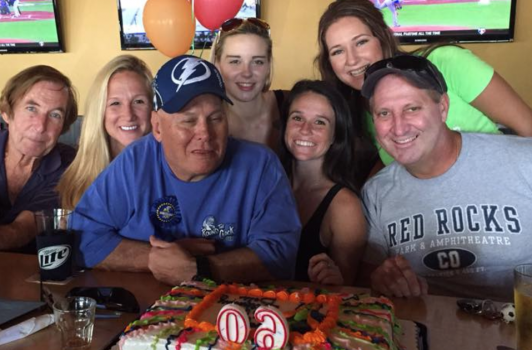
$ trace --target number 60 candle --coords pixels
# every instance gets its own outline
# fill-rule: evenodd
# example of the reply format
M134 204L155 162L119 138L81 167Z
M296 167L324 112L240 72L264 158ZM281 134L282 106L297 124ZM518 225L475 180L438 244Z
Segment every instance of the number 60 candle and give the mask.
M278 309L270 306L266 307L262 306L256 310L254 315L256 320L262 324L257 329L254 336L254 341L261 350L277 349L281 349L285 347L288 341L289 330L287 320ZM242 344L247 340L250 330L250 324L248 316L245 309L235 304L228 304L221 309L217 317L217 330L221 339L227 342Z

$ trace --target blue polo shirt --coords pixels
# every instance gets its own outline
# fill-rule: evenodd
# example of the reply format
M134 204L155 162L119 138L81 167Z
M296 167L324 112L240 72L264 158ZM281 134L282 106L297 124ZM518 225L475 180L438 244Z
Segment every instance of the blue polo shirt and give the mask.
M59 180L63 173L75 157L75 151L72 147L58 143L41 161L37 169L33 172L31 176L24 186L12 205L9 199L6 170L4 158L5 156L5 150L9 134L8 130L0 130L0 153L2 160L0 163L0 225L4 225L12 223L21 212L25 210L34 212L40 210L51 209L60 207L59 202L58 194L55 189ZM21 251L35 253L34 242L32 247L27 247Z

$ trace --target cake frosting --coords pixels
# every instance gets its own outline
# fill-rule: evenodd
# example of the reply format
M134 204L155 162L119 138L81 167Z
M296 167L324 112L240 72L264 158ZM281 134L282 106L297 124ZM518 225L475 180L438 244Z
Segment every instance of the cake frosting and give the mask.
M248 286L233 284L219 284L206 280L202 282L186 282L172 289L157 301L137 320L131 323L122 334L119 343L120 350L138 350L142 349L213 350L222 349L237 350L277 348L271 344L285 344L283 349L352 349L361 350L402 349L398 341L400 330L395 317L392 303L385 297L376 298L361 294L330 293L322 289L266 287ZM264 335L263 328L275 330ZM220 312L222 308L232 310L226 313ZM245 314L239 316L239 309ZM261 318L261 312L267 316Z

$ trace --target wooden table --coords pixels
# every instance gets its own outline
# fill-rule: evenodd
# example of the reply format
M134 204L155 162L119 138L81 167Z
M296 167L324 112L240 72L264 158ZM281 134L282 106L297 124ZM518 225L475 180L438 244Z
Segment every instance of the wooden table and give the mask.
M428 329L429 350L475 350L497 350L497 346L505 346L515 348L515 340L516 334L514 325L496 321L490 321L477 316L468 315L457 309L455 298L428 295L417 299L393 299L399 318L416 321L425 324ZM65 286L47 285L54 294L63 295L75 286L95 286L124 287L135 295L139 303L141 311L150 306L159 296L168 291L170 287L155 280L151 274L107 272L95 270L82 273ZM28 277L38 272L37 256L6 253L0 253L0 298L8 298L22 300L39 300L39 283L24 282ZM138 314L123 314L120 318L109 320L96 319L93 340L90 349L102 350L108 348L115 340L117 336ZM45 349L60 349L60 335L56 327L51 326L24 339L0 346L0 350ZM354 288L342 287L342 291L352 291Z
M110 272L95 270L81 273L66 285L57 285L45 284L54 294L63 296L72 288L78 286L95 286L124 287L134 294L142 311L151 305L161 295L168 291L170 287L155 280L151 274L139 273ZM29 255L5 253L0 253L0 298L37 301L40 297L40 288L38 283L29 283L24 280L38 272L37 256ZM138 314L124 313L117 319L99 319L95 320L94 334L90 349L101 350L109 348L114 342L116 337L128 324L139 316ZM61 342L59 330L55 327L51 326L26 338L0 346L0 350L45 349L61 349ZM43 312L35 312L27 316L35 316Z
M395 298L392 300L396 308L396 313L399 318L416 321L426 325L428 330L429 350L497 350L498 345L516 349L516 330L514 324L507 324L501 321L491 321L479 316L470 315L458 309L456 305L456 298L430 295L421 298L408 300Z

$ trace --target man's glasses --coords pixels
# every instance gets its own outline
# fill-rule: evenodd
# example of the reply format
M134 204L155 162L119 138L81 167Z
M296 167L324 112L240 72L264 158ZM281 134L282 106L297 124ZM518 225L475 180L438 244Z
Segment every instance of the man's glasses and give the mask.
M238 28L244 24L242 23L248 22L258 27L268 31L270 30L270 27L268 23L260 19L252 17L248 18L233 18L226 21L221 25L220 30L223 32L229 32Z
M444 94L447 90L447 86L443 77L440 72L436 69L432 63L425 58L411 55L400 55L379 61L371 65L367 70L365 74L365 80L372 74L382 69L394 69L414 72L420 77L424 76L425 77L424 81L430 83L438 92Z

